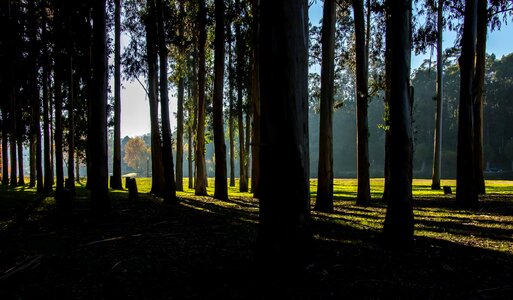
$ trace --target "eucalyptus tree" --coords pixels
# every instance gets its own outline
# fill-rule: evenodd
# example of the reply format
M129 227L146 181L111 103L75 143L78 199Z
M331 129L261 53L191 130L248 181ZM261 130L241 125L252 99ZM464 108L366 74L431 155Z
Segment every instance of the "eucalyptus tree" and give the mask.
M302 271L307 260L311 236L310 229L309 161L308 134L308 5L307 0L287 1L278 1L262 0L259 17L260 25L260 88L261 110L260 183L260 210L258 240L258 254L260 259L263 278L272 287L283 287L283 278L290 279ZM289 184L295 188L291 190L283 188L282 177L286 172Z
M389 56L389 62L391 67L387 69L390 85L388 86L390 95L389 106L389 163L389 180L388 203L383 231L387 243L399 247L413 244L414 221L413 214L412 183L412 174L413 138L411 110L411 93L409 81L410 77L411 51L411 28L412 24L411 15L412 4L411 0L386 0L386 6L388 14L386 44L390 51Z
M224 131L223 104L224 76L225 54L225 25L224 19L225 7L224 0L215 0L215 76L213 102L213 120L215 155L215 183L214 198L222 200L228 199L227 180L226 153L226 149Z
M321 37L322 49L321 82L320 115L320 125L318 175L317 197L315 205L315 210L327 212L333 212L333 120L334 72L335 36L336 8L336 4L334 0L325 0L323 10L322 39Z
M114 0L114 75L114 121L113 162L112 179L110 183L112 189L122 189L121 172L121 0Z

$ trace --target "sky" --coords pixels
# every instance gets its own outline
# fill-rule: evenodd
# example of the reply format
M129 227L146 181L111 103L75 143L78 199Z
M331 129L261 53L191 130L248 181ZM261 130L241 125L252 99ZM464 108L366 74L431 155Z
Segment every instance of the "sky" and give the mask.
M122 81L121 102L122 107L121 114L121 136L131 136L129 137L139 136L150 132L149 104L144 90L138 81L131 82L127 81ZM487 53L494 53L499 58L506 54L513 52L513 26L510 22L508 25L503 25L500 31L488 32ZM309 8L309 16L311 24L318 24L322 16L322 5L318 2ZM176 108L177 104L174 90L169 90L171 124L172 130L176 130ZM444 49L453 46L457 34L453 32L444 32L444 38L443 45ZM417 55L412 55L412 69L418 68L424 60L429 58L430 53ZM122 44L127 44L127 36L122 36ZM145 83L145 78L140 78L141 83ZM112 78L110 83L113 84Z

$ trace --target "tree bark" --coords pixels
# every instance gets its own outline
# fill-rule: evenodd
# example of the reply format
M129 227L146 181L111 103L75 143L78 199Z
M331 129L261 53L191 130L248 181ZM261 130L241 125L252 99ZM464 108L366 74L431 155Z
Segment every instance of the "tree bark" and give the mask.
M67 188L71 190L71 194L74 195L75 191L75 174L74 170L75 164L74 160L75 158L75 142L74 131L75 133L74 117L75 113L74 110L76 95L76 91L75 80L73 72L73 51L74 53L73 46L72 9L72 5L70 2L69 6L68 17L68 65L69 70L68 79L68 108L67 106L68 114L68 165L67 163L68 171L67 169L69 186Z
M10 162L11 160L10 167L11 167L10 171L10 185L14 187L17 186L17 158L16 147L17 143L16 138L17 134L16 133L16 119L17 117L15 111L15 102L16 102L15 98L14 89L13 87L9 87L10 90L8 96L8 100L10 103L9 107L10 111L9 117L10 129L9 143L10 149Z
M229 47L228 45L229 59L228 67L229 75L228 74L229 81L228 86L229 108L229 118L228 122L229 132L230 161L230 179L229 183L230 187L235 187L235 161L234 122L234 110L235 112L234 104L235 100L234 91L234 80L233 63L232 40L231 26L228 26L227 32L228 34Z
M251 190L255 198L259 198L259 175L260 177L259 160L260 134L260 84L259 69L260 59L258 38L259 34L259 19L258 21L260 0L251 0L251 6L253 16L252 23L252 64L251 77L252 83L251 85L252 89L251 94L252 112L253 116L252 121L252 134L251 138L252 142L251 147L251 156L252 160L251 169Z
M90 112L92 126L91 127L90 139L94 141L94 149L90 149L91 161L91 199L91 210L94 216L102 216L111 212L111 206L108 191L108 173L107 132L107 116L106 112L107 102L107 69L106 34L106 4L105 0L94 0L93 5L93 75L92 79L95 89L93 90L94 96Z
M193 130L192 125L190 128L189 126L188 137L188 173L189 177L188 188L193 190L194 186L194 171L193 150Z
M387 35L387 44L391 44L390 53L391 72L390 81L390 100L389 104L390 132L390 148L389 156L390 164L389 169L390 175L388 204L383 231L385 240L390 245L399 248L412 245L414 234L414 225L412 191L412 168L413 142L410 89L409 81L410 77L411 51L411 13L412 5L411 0L387 0L390 18L390 35Z
M310 225L308 122L308 5L306 0L296 1L276 1L262 0L261 4L260 25L261 23L260 44L261 61L260 70L261 125L260 170L260 210L258 234L258 255L262 278L265 282L264 286L273 290L278 287L288 290L288 283L295 285L308 261L311 238ZM287 173L287 181L292 189L283 189L283 175ZM294 295L285 294L283 298L293 298ZM269 290L270 295L276 295Z
M18 172L19 176L18 181L18 185L21 186L25 185L24 174L24 170L23 151L23 144L21 136L18 136L17 141L16 139L17 144L18 160Z
M225 52L225 34L224 19L225 7L224 0L215 0L215 71L214 86L213 109L213 125L214 135L215 157L215 184L214 199L224 200L228 199L227 180L226 153L226 149L224 131L223 104L224 76Z
M320 114L319 141L318 180L316 203L314 209L318 211L329 212L333 212L333 137L332 128L333 124L332 117L334 89L334 63L336 8L335 0L325 0L323 10L322 39L321 91Z
M110 184L112 189L120 190L123 189L121 175L121 127L120 129L121 115L121 54L120 48L121 22L120 18L121 12L121 0L115 0L114 3L114 48L115 46L114 53L114 120L113 163L113 176Z
M152 5L153 0L148 0L147 3L148 9L148 13L145 26L146 26L146 36L148 75L148 85L150 112L151 133L152 177L152 182L151 193L152 193L158 196L163 196L165 191L165 184L163 162L162 143L158 121L157 79L157 73L156 64L157 54L156 49L157 39L155 35L156 31L156 22L154 10L154 2Z
M2 118L3 122L2 131L2 185L8 185L9 183L9 161L8 140L8 131L6 122L7 118L7 115L4 102L3 104L2 102Z
M172 147L171 132L169 109L168 84L168 78L167 73L168 65L167 61L168 57L164 24L164 7L163 0L156 0L156 8L158 33L160 77L159 83L160 85L160 89L162 133L163 145L162 150L164 166L165 187L164 202L168 204L176 203L176 192L174 172Z
M357 172L358 186L356 203L359 205L367 205L371 202L370 185L369 162L368 139L369 134L368 125L368 60L365 42L365 32L364 9L363 0L353 0L353 7L355 23L355 40L356 62L356 88L357 140Z
M184 106L184 79L181 75L178 82L177 108L177 135L176 148L177 146L176 155L176 191L183 191L183 152L184 120Z
M477 0L477 32L476 55L476 64L474 84L475 98L473 102L473 114L474 120L473 124L474 144L474 154L476 190L478 194L485 194L484 164L483 159L483 116L484 94L486 58L486 43L487 35L488 15L487 0Z
M440 190L441 164L442 140L442 126L443 84L443 51L442 46L443 38L443 6L444 0L438 0L437 21L437 74L436 97L437 105L435 119L434 153L433 157L432 182L431 189L436 190Z
M382 197L382 201L388 202L389 198L390 174L390 128L390 122L389 111L391 95L391 79L392 69L391 50L392 46L391 44L391 40L387 38L385 42L385 83L384 112L385 134L385 146L384 169L384 189ZM385 21L386 25L386 37L390 36L392 35L391 26L391 18L388 14Z
M197 138L196 153L195 157L196 167L195 195L200 196L207 196L207 192L206 188L207 184L206 179L205 152L205 82L206 72L205 68L206 26L206 13L205 0L199 0L198 23L199 36L198 37L198 95L197 118L197 130L196 134Z
M465 11L463 33L461 41L461 55L459 59L460 73L460 95L458 121L457 167L456 190L456 200L459 205L466 207L473 207L477 205L478 199L475 176L473 125L473 113L472 108L473 100L473 87L474 71L475 67L474 63L476 51L476 45L475 43L477 35L477 4L476 0L466 0L465 5Z

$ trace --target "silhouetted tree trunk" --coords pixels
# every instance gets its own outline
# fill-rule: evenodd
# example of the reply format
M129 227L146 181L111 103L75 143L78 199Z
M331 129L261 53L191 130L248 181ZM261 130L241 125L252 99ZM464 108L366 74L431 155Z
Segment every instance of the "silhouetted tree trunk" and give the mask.
M390 39L386 39L385 46L385 83L384 112L385 134L385 146L384 169L384 189L382 199L384 202L388 202L389 198L390 174L390 129L389 131L390 124L389 109L391 94L391 78L392 70L391 49L392 47ZM387 15L385 20L386 26L386 38L392 34L391 29L391 20L390 15Z
M56 52L54 74L54 86L55 108L55 131L54 135L55 143L55 155L56 189L56 195L57 205L63 207L66 206L61 201L66 201L66 199L61 199L62 190L64 187L63 155L63 135L62 112L63 101L62 96L62 72L61 55L59 52L61 48L56 45Z
M114 120L113 163L113 175L110 188L119 190L123 189L121 177L121 132L120 125L121 117L120 119L121 109L121 61L120 48L121 22L120 18L121 12L121 0L114 0L114 28L114 72Z
M245 134L244 129L243 100L243 62L244 64L243 49L244 45L242 39L240 24L238 21L235 25L236 47L236 73L237 95L237 117L239 141L239 188L240 192L248 192L248 186L246 170ZM235 2L236 7L240 9L239 1L237 0Z
M260 177L259 160L260 134L260 84L259 69L260 59L258 38L259 32L259 20L258 22L260 0L251 0L251 7L253 16L252 23L252 63L251 78L252 82L251 86L252 88L251 95L252 111L253 115L252 132L251 141L252 139L251 150L252 163L251 166L251 190L255 198L259 198L259 175Z
M368 143L369 132L368 127L368 60L365 42L365 32L364 9L363 0L353 0L353 4L355 31L356 72L356 84L357 136L357 172L358 186L356 203L359 205L368 205L371 199L370 190L369 158Z
M205 154L205 79L206 75L205 64L206 30L206 13L205 0L199 0L198 23L199 36L198 41L198 95L197 118L197 129L196 134L197 138L196 153L195 157L196 167L195 195L200 196L206 196L207 194L206 185L207 187L206 177Z
M19 171L18 172L19 176L18 181L18 185L22 186L25 184L24 175L24 171L23 152L23 146L22 137L20 136L19 135L17 141L16 139L17 144L18 160L18 167Z
M176 191L183 191L183 152L184 120L183 108L184 104L184 78L181 76L178 81L177 106L177 135L176 148L177 146L176 155Z
M225 7L224 0L215 0L215 73L214 86L213 109L213 127L214 135L215 157L215 183L214 198L222 200L228 199L227 182L226 149L224 131L223 104L224 76L225 52L225 34L224 19Z
M168 55L166 41L166 37L164 25L164 7L163 0L156 0L156 6L158 34L160 78L159 82L160 86L160 97L162 130L163 146L162 150L163 154L165 186L164 202L169 204L177 202L176 193L173 160L171 133L169 110L168 83L167 69L168 63L167 64Z
M6 121L7 120L5 111L2 106L2 119L3 123L2 130L2 184L4 185L8 185L9 183L9 174L8 170L9 170L8 137ZM3 107L3 102L2 105Z
M477 0L477 32L476 55L476 64L474 84L475 98L473 102L473 119L474 148L475 178L476 190L478 194L485 194L485 187L483 155L483 115L484 93L486 59L486 43L487 35L488 15L487 0Z
M53 113L49 106L50 97L49 92L49 74L51 70L50 61L47 47L43 46L42 48L43 52L43 70L42 74L43 106L43 144L44 172L44 182L42 178L43 174L41 168L38 172L38 176L37 180L38 184L38 190L40 188L49 193L52 189L53 183L53 164L51 156L52 144L52 140L50 136L50 123L49 116ZM42 21L41 30L42 42L45 46L47 42L46 13L46 1L42 1L41 3ZM37 153L36 156L36 163L37 167L40 167L41 161L37 163ZM39 174L41 172L41 179L40 181ZM40 156L39 160L41 160Z
M261 6L260 22L261 26L260 41L261 49L260 79L261 113L260 182L260 210L258 240L259 265L264 286L270 288L269 293L275 296L274 289L278 287L286 290L291 287L286 283L297 284L297 279L303 270L308 258L311 235L309 227L310 222L308 122L308 15L308 5L306 0L298 1L276 1L262 0ZM287 182L293 189L283 189L283 174L287 174ZM285 294L282 298L292 298L293 295Z
M443 0L438 0L437 17L437 76L436 95L437 107L435 119L434 153L432 176L432 183L431 187L434 191L440 189L441 163L442 139L442 124L443 78L443 44L442 46L443 38Z
M107 133L107 116L106 112L107 102L107 69L106 34L106 4L105 0L93 0L93 74L92 78L94 89L94 99L89 99L95 102L90 106L91 110L90 114L92 126L89 138L94 142L94 149L90 149L91 161L91 196L91 210L94 215L101 216L110 212L111 208L108 191L108 174ZM89 145L93 146L93 142Z
M229 45L228 47L229 57L228 69L229 73L228 78L229 84L228 82L229 112L229 118L228 122L229 132L230 162L230 178L229 185L234 188L235 184L235 161L234 122L234 104L235 100L234 93L234 80L233 63L232 40L231 27L229 24L227 29Z
M9 107L10 109L9 119L10 127L9 145L10 147L10 158L11 162L10 165L11 169L10 176L10 185L14 187L17 186L17 158L16 147L17 143L16 138L16 124L15 103L15 99L14 88L8 87L10 90L8 96L8 100L10 103Z
M73 38L72 15L72 4L68 4L69 11L68 12L68 24L67 22L68 30L68 39L67 43L68 51L68 65L69 71L68 77L68 101L67 105L68 115L68 162L67 167L68 179L70 184L67 188L71 190L73 196L75 192L75 174L74 170L75 164L74 160L75 158L75 142L74 131L75 133L74 109L76 94L77 87L75 85L75 80L73 72L73 51L74 53L72 40Z
M322 39L321 91L319 139L318 181L316 202L314 209L318 211L329 212L333 212L333 137L332 128L333 124L332 117L334 89L334 63L336 8L335 0L325 0L323 10Z
M465 0L465 9L463 35L461 41L461 55L459 59L460 73L460 97L458 119L457 171L457 181L456 200L458 204L467 207L472 207L477 205L478 199L475 177L473 126L473 93L474 89L473 85L474 73L474 63L476 51L477 23L477 4L476 0Z
M407 246L413 243L414 226L412 192L412 172L413 138L411 113L410 88L409 84L411 57L411 13L412 5L411 0L387 0L387 7L390 17L390 35L385 36L390 47L390 64L394 67L390 69L390 100L389 105L390 131L389 158L390 162L389 169L390 175L388 204L383 231L386 242L395 247Z
M190 128L189 126L188 137L188 173L189 177L188 188L193 190L194 186L194 174L193 147L193 130L192 125Z
M160 196L164 195L165 187L164 168L162 148L162 143L158 121L157 79L157 73L156 64L157 54L156 49L157 39L155 35L156 33L156 22L154 10L154 0L147 0L148 14L145 21L146 31L146 38L148 73L148 87L150 111L151 134L152 176L152 184L151 193Z

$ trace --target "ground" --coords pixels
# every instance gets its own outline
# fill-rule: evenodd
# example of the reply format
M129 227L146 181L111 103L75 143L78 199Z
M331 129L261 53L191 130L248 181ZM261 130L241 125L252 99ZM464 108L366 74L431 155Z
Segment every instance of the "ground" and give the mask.
M77 186L77 197L72 215L56 217L53 197L36 197L34 190L24 186L16 189L0 186L0 299L245 299L260 298L254 262L258 209L258 202L248 193L238 193L236 187L230 189L230 201L216 201L209 197L194 197L192 189L179 193L180 204L169 206L147 194L150 184L148 179L137 179L141 198L129 201L127 191L111 191L113 214L102 221L88 216L88 192L81 185ZM487 195L481 197L480 207L473 211L456 208L453 195L443 195L443 191L431 191L429 180L414 180L416 239L414 248L405 252L383 247L380 237L386 206L380 199L383 183L380 179L372 179L373 204L367 207L355 206L356 180L337 179L335 183L336 212L332 214L313 213L314 244L311 262L307 268L306 283L298 284L297 288L304 299L315 299L444 298L469 299L476 298L511 299L513 292L513 181L487 181ZM315 200L316 180L311 180L312 204ZM443 181L441 185L449 185L455 190L455 181ZM213 194L213 181L209 182L209 195Z

